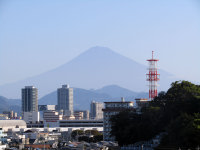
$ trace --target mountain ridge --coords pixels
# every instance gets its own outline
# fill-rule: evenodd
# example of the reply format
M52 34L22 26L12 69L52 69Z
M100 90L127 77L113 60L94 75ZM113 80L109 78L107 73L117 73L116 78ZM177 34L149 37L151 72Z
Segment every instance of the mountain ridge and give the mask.
M89 90L78 88L73 88L74 90L74 109L77 110L84 110L89 109L90 104L93 100L98 102L113 101L120 101L122 96L123 97L124 97L126 101L135 101L135 98L142 97L148 97L148 93L142 92L144 93L138 92L134 92L128 89L121 87L117 85L109 85L99 89L93 90ZM57 103L57 91L54 91L50 93L39 99L39 103L40 105L42 104L44 105L49 104L56 105ZM109 92L112 91L112 93ZM110 90L107 89L109 88Z
M148 97L148 93L140 93L134 92L128 89L121 87L117 85L110 85L94 90L90 90L78 88L74 88L74 109L77 110L89 110L90 104L93 100L98 102L113 101L120 101L121 99L121 97L125 97L125 100L128 101L132 101L139 96L140 97ZM1 96L0 97L0 101L1 101L0 105L0 109L1 113L3 111L13 110L14 108L14 111L20 113L21 109L21 100L19 99L9 99L5 97ZM56 90L50 93L49 93L43 97L38 100L39 105L57 105L57 92ZM110 90L107 89L109 88Z
M13 83L2 86L0 86L1 95L11 98L19 98L21 94L20 89L28 85L34 85L39 91L39 98L53 91L59 87L63 84L68 83L74 87L79 87L84 89L99 88L108 85L116 84L136 92L143 91L147 91L148 87L146 86L145 75L147 72L146 66L138 63L131 59L121 55L115 52L108 48L104 47L93 47L88 50L82 53L70 61L56 68L36 76L32 77ZM173 80L169 78L170 74L164 71L160 70L161 77L162 77L166 80L161 80L160 85L162 90L168 88Z

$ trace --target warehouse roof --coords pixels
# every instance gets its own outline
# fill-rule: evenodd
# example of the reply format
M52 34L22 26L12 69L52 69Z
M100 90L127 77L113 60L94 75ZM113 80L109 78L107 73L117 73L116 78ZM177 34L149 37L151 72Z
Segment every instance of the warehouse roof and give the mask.
M26 122L23 120L0 120L0 128L5 127L16 126L20 126L18 127L22 126L26 126Z

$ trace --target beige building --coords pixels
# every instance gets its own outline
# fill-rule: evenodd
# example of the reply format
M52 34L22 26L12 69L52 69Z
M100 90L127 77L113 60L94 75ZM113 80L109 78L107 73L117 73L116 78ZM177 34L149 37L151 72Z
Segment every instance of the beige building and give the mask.
M23 120L0 120L0 129L1 127L4 131L8 131L8 129L21 128L26 128L27 126L25 121Z
M93 119L103 119L103 113L102 108L103 110L104 104L102 102L98 102L92 101L90 105L90 118Z

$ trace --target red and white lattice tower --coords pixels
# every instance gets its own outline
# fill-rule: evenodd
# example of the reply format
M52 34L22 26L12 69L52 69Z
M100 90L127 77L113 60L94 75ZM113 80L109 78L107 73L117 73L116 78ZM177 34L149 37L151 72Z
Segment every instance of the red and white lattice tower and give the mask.
M147 61L149 62L149 69L148 67L149 72L147 75L146 73L147 79L145 80L149 81L149 99L151 100L155 99L153 98L156 97L158 93L157 92L157 81L159 81L160 74L158 74L157 69L157 61L159 61L158 59L154 59L153 56L154 51L152 51L152 59L148 59Z

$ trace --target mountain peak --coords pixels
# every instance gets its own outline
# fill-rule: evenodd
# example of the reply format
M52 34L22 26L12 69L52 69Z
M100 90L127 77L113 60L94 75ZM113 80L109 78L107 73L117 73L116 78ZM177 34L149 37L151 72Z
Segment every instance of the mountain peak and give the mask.
M93 47L92 47L87 50L79 55L78 57L89 57L91 59L93 57L103 57L107 56L112 57L116 55L121 56L121 55L114 51L109 48L105 47L97 46ZM75 59L77 59L76 57Z
M19 89L27 85L35 85L39 90L39 97L43 96L48 93L56 89L65 83L70 83L73 87L77 87L89 89L102 87L106 85L113 85L113 84L122 86L122 87L130 89L137 92L141 91L145 91L149 88L146 86L145 75L147 71L146 66L138 63L133 60L122 55L106 47L96 46L89 49L81 54L77 57L63 65L59 67L39 75L34 77L29 78L25 80L20 81L16 83L0 86L0 90L2 95L6 96L10 96L14 98L16 97L20 97ZM171 83L171 79L168 78L168 73L159 71L162 76L163 80L161 80L160 85L166 89ZM116 91L119 88L115 87Z

